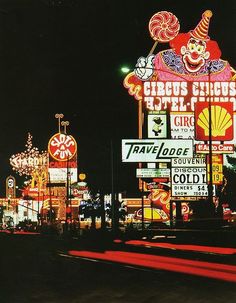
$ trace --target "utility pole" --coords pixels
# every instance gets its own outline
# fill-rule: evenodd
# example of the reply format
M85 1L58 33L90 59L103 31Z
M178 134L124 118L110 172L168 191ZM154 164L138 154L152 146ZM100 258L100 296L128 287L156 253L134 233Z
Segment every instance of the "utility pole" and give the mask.
M210 83L211 67L211 63L210 62L208 69L208 75L209 91L208 95L209 95L208 107L209 115L209 153L209 172L208 177L209 175L208 192L208 198L209 204L213 203L213 187L212 172L213 174L212 165L212 127L212 123L211 118L212 120L211 104L211 100Z
M39 199L40 201L39 196L40 194L38 190L38 202L37 200L38 204L37 212L38 220L38 227L40 224L40 211L39 208L40 210L39 203Z
M51 224L52 222L52 200L51 187L51 183L50 174L48 171L49 185L49 203L50 207L49 220Z
M100 190L99 196L101 211L101 229L104 231L106 228L106 222L105 209L104 200L104 196L102 192Z
M113 148L113 143L111 139L110 146L110 154L111 172L111 217L112 229L113 233L114 233L116 229L115 222L115 213L116 209L115 205L114 188L114 169Z
M142 192L141 201L142 216L141 218L142 226L142 231L144 231L144 226L145 228L144 223L144 182L142 179L142 189L141 194Z
M68 226L69 214L70 209L69 208L69 159L67 159L67 163L66 176L66 231L68 230Z

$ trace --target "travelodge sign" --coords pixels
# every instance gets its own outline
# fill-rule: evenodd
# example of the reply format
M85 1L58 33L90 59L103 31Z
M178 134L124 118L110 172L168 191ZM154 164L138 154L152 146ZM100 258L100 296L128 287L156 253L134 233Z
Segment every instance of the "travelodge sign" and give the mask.
M126 140L122 140L122 162L158 162L159 159L164 158L184 158L193 156L193 140L189 139L184 140L164 139L163 140L159 139L130 139Z

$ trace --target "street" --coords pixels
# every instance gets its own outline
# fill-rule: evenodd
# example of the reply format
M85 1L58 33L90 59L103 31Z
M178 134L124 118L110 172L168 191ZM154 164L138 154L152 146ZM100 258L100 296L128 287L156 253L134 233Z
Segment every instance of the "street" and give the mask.
M236 1L213 1L137 0L133 1L25 0L0 0L1 43L0 96L2 103L1 119L0 178L0 303L236 303L236 92L235 42Z
M1 255L1 302L22 303L36 302L59 303L122 302L184 302L234 302L236 295L235 283L236 279L236 254L234 248L214 248L206 246L183 244L179 247L177 241L171 243L171 239L157 239L150 244L147 240L128 240L124 242L119 240L103 242L103 245L97 245L98 241L87 238L87 240L73 239L65 239L54 236L35 234L12 234L0 233ZM191 275L191 268L200 272ZM208 273L215 273L215 277L209 277ZM154 267L157 261L158 268ZM187 271L182 270L186 267Z

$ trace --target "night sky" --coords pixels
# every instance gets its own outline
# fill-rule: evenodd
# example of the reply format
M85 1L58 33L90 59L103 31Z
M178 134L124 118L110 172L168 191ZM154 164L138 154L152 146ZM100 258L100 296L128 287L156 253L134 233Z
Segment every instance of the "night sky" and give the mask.
M187 32L194 29L200 20L203 12L207 9L212 10L213 16L210 23L209 36L218 42L222 52L222 59L229 61L232 66L236 68L235 59L236 37L234 33L236 25L236 0L221 1L131 0L60 0L0 0L0 84L1 119L0 168L0 196L5 196L5 178L11 174L16 176L19 187L25 179L14 174L9 163L9 159L11 155L24 150L28 131L33 135L33 144L41 150L46 150L50 137L58 131L57 119L53 116L57 113L64 113L64 119L69 121L68 133L75 137L78 144L78 164L79 172L85 172L90 187L95 190L100 189L106 192L111 192L111 151L113 151L114 191L127 191L129 197L137 192L137 180L135 176L136 164L121 162L121 140L125 138L138 138L137 103L123 86L124 75L120 71L121 66L126 65L133 69L138 58L148 54L154 42L148 33L148 20L156 13L164 10L169 11L176 15L180 23L180 32ZM159 44L155 52L169 48L169 44Z

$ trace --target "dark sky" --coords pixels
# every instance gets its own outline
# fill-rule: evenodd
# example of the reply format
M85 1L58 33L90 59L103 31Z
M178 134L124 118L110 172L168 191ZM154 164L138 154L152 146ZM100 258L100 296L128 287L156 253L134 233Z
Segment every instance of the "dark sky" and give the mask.
M137 119L137 102L131 97L123 86L123 77L119 69L123 65L128 65L133 68L138 58L147 55L154 42L149 36L148 25L149 19L158 11L167 10L176 15L181 25L180 32L187 32L195 28L205 10L209 9L214 12L211 20L209 34L212 39L217 41L222 51L222 59L228 60L235 68L235 54L236 0L221 1L131 0L40 0L0 0L0 84L1 118L0 171L0 196L5 195L5 180L8 175L13 173L9 163L9 157L13 154L24 150L28 131L33 135L33 144L41 150L47 149L47 143L51 136L58 131L57 121L54 117L56 113L64 113L64 120L71 122L67 131L77 139L79 170L87 173L89 185L95 189L103 189L107 192L111 191L111 141L113 147L115 192L127 190L130 194L137 191L137 181L135 177L135 164L121 163L121 138L138 138ZM168 44L157 45L156 51L167 48Z

